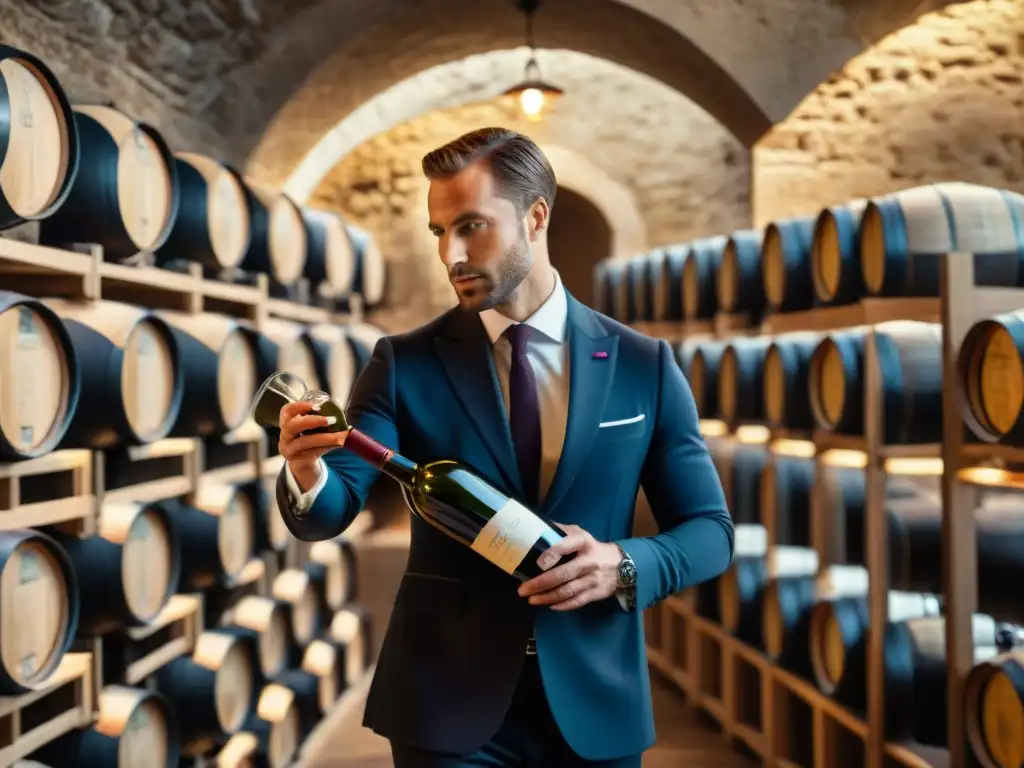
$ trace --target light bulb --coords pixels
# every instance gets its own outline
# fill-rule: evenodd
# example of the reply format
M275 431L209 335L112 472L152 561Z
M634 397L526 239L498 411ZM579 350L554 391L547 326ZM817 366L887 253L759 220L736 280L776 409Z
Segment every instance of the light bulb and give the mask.
M544 95L542 91L536 88L527 88L520 93L520 105L523 113L530 117L534 117L540 114L544 104Z

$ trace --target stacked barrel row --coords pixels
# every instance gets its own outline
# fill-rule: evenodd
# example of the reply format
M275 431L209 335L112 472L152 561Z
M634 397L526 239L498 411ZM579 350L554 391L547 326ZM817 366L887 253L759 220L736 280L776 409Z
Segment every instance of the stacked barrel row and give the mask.
M259 331L246 321L219 314L155 310L120 302L36 298L0 290L0 339L7 351L0 369L0 460L17 461L39 457L56 450L75 448L105 450L152 443L168 437L218 438L242 426L247 421L253 396L264 379L276 370L285 369L300 375L310 387L322 388L345 402L353 380L369 358L379 332L369 326L307 325L275 318L264 320Z
M709 321L719 313L746 317L751 326L772 315L855 304L865 298L938 297L940 260L946 252L974 253L978 286L1024 287L1024 235L1019 228L1024 216L1024 197L1016 192L956 182L917 187L869 199L855 200L770 224L656 248L647 253L600 263L595 275L599 309L623 323Z
M235 736L245 736L246 754L269 765L290 765L309 732L367 666L366 624L354 598L355 561L351 544L344 541L321 542L315 560L304 568L281 570L265 596L231 588L255 553L269 507L258 484L206 487L199 508L171 498L157 503L106 504L100 513L99 533L81 539L49 529L2 532L4 635L0 649L0 694L10 696L45 689L68 650L80 644L99 656L96 723L64 732L28 756L42 765L132 768L141 764L175 768L181 759L217 750ZM147 642L135 640L125 630L148 627L196 592L202 596L194 617L178 616L179 622L203 622L187 653L174 655L142 678L132 678L132 664L167 641L154 633Z
M661 249L631 260L602 265L597 277L604 309L619 319L680 340L676 356L693 392L737 525L735 564L726 575L697 589L693 609L784 670L810 682L824 695L867 718L870 541L865 530L869 505L883 506L888 624L883 628L884 739L945 747L955 737L947 726L947 694L951 665L947 652L946 602L959 574L942 572L944 519L951 511L942 489L942 443L958 428L978 460L993 442L1011 464L1021 465L1024 416L1024 310L975 322L948 363L944 348L952 306L941 310L939 302L864 302L868 299L938 298L944 257L971 259L976 287L1018 288L1024 283L1024 196L1003 190L949 182L820 210L816 215ZM957 514L973 515L977 552L977 611L964 631L973 645L975 664L966 688L965 719L973 753L984 766L1018 767L1024 754L1024 604L1015 590L1024 575L1024 504L1016 486L994 486ZM886 447L884 493L873 502L864 468L869 440ZM961 417L956 425L944 425L943 392L951 387L958 394ZM872 398L877 402L878 423L868 422Z
M383 301L386 276L385 262L370 233L347 222L339 212L298 204L278 188L242 174L224 162L196 151L172 150L157 129L108 105L70 104L61 84L45 63L28 52L6 47L0 48L0 77L3 81L0 124L6 138L0 156L5 171L0 181L0 231L30 221L39 221L39 240L48 245L97 244L108 260L119 261L150 253L158 266L174 268L186 262L199 264L209 277L267 274L272 294L289 298L300 279L320 298L341 302L357 294L366 308Z
M156 499L130 496L134 488L153 487L153 463L131 460L132 449L148 448L159 464L165 445L195 441L206 460L233 435L252 442L251 400L265 377L275 370L290 370L344 402L356 376L367 363L380 331L368 325L303 324L270 317L258 325L221 314L176 312L120 302L33 297L0 290L0 342L6 351L0 364L0 459L4 477L6 524L0 532L0 610L4 630L0 642L0 695L11 696L48 689L68 651L89 650L101 661L97 724L51 741L33 756L44 766L140 765L178 765L179 756L216 750L237 733L232 746L285 765L316 722L367 664L364 618L355 601L353 545L343 540L316 543L302 563L289 563L286 550L294 541L283 524L266 477L237 482L205 476L202 464L189 494ZM172 642L162 622L196 594L203 598L195 613L203 629L192 649L137 680L128 673L140 658ZM55 471L83 452L97 457L96 495L61 500L67 489L47 476L32 477L41 462ZM82 532L71 525L85 498L95 502ZM132 640L131 629L154 627L153 637ZM254 566L266 563L266 579L247 577ZM117 500L104 494L116 471Z

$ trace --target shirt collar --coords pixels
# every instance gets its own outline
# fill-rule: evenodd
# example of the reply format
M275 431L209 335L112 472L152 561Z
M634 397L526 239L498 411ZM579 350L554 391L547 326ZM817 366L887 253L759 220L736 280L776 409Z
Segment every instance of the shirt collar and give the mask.
M562 343L565 337L568 307L566 294L559 275L555 270L555 285L551 294L532 316L523 321L552 341ZM508 328L517 322L491 308L480 313L480 318L492 343L496 342Z

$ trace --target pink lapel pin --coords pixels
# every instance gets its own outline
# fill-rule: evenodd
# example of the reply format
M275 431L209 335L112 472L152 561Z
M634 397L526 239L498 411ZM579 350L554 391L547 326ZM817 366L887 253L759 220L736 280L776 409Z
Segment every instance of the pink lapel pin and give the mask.
M608 353L604 351L593 352L592 357L595 359L605 359L608 357Z

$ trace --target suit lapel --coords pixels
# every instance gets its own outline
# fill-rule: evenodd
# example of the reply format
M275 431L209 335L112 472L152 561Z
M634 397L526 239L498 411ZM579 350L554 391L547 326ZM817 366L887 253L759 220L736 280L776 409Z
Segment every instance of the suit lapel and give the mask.
M541 511L546 517L557 506L573 483L585 460L598 431L600 421L614 378L619 337L608 334L590 311L568 294L568 324L570 367L570 390L566 434L561 454L554 477L541 507Z
M492 455L506 482L518 492L522 491L511 433L495 368L490 341L478 317L456 309L450 314L444 333L434 339L447 379L474 427Z

